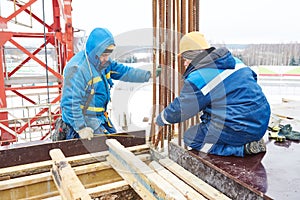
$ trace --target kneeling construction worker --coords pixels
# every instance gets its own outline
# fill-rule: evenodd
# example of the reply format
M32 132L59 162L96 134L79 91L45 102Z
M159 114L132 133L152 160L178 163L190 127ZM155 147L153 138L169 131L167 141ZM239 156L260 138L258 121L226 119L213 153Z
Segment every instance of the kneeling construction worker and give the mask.
M185 71L183 75L184 83L179 96L164 109L159 115L156 120L156 124L160 126L182 122L196 115L202 111L201 119L201 123L191 127L184 133L184 141L185 145L193 149L207 153L225 156L232 155L242 157L246 154L255 154L266 151L266 146L262 138L267 130L270 116L270 106L261 88L257 83L257 74L253 71L240 60L234 57L228 49L224 48L215 48L210 46L201 33L197 32L190 32L183 36L180 41L179 53L184 60Z

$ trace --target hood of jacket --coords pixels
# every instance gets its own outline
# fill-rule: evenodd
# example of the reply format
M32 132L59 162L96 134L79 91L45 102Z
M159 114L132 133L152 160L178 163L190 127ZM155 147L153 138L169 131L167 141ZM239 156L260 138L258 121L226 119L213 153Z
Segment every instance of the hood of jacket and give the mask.
M94 66L98 66L101 64L99 59L101 55L109 45L115 45L114 39L111 33L108 29L104 28L95 28L90 34L87 40L86 45L86 53L88 57L89 62L91 62Z
M221 70L228 69L234 69L235 67L236 62L230 51L227 48L223 47L222 48L214 49L214 48L210 51L206 51L202 52L192 60L191 64L188 66L183 76L184 77L185 77L192 72L200 68L210 68L223 69Z

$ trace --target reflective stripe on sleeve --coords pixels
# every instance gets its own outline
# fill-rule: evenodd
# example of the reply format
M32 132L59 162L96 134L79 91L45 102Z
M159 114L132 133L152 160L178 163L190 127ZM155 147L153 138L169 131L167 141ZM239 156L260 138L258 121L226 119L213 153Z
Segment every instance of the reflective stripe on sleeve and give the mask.
M164 112L165 112L164 110L161 114L161 118L164 124L168 124L166 125L170 124L164 117Z
M201 92L204 94L202 95L206 95L212 90L220 83L225 79L238 70L242 68L247 67L245 64L241 63L237 64L236 63L235 69L229 69L225 70L214 78L207 84L201 89Z

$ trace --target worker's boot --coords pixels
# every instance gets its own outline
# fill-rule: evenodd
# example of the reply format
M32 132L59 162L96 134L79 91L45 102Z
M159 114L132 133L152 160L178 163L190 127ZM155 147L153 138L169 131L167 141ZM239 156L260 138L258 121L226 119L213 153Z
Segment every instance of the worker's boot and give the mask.
M262 152L266 152L266 144L265 144L263 139L262 139L258 141L255 141L245 144L244 149L245 154L249 154L247 155L253 154L257 154Z

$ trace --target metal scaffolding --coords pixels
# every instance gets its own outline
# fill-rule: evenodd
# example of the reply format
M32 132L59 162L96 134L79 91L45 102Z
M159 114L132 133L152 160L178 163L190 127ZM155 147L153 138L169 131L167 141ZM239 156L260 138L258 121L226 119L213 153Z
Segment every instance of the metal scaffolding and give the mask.
M0 145L6 145L17 140L17 134L21 134L30 127L39 125L40 118L52 116L44 125L53 127L53 123L60 113L59 109L49 110L52 104L59 102L60 98L62 79L62 72L67 60L73 56L73 33L71 9L71 0L52 0L52 19L50 23L45 23L45 12L44 1L42 1L43 7L43 17L39 17L32 8L34 4L41 3L41 1L35 0L19 1L21 0L9 0L10 7L13 7L12 12L6 16L0 16L0 47L0 71L2 72L0 76L0 98L1 102L0 111L0 119L1 123L0 130ZM35 110L33 116L29 117L29 120L11 119L12 113L10 113L11 109L8 108L7 97L8 93L12 94L21 99L20 101L26 101L24 109L29 106L35 106L40 105ZM14 23L21 26L32 27L33 20L44 27L44 32L13 32L8 29L8 23ZM21 75L23 70L31 62L35 62L41 67L45 75L34 76L28 75L26 77ZM14 61L14 65L8 67L8 58L5 57L8 49L13 47L26 56ZM39 39L43 41L40 45L37 45L36 49L30 49L20 42L31 39ZM52 67L48 65L47 60L49 48L50 45L55 55L55 65ZM41 105L38 99L40 93L47 91L47 106ZM19 22L24 16L30 19L30 25ZM51 101L49 97L50 89L53 94ZM64 27L62 27L61 16L63 16L64 22ZM44 60L40 58L42 53L46 54L43 56ZM11 121L19 121L18 125ZM41 138L42 140L45 136L44 134ZM9 9L7 6L5 9Z

